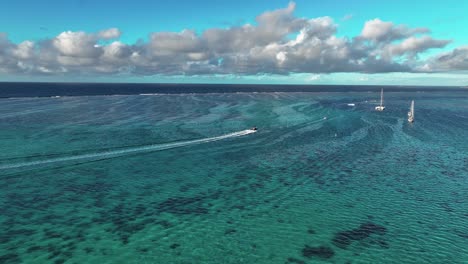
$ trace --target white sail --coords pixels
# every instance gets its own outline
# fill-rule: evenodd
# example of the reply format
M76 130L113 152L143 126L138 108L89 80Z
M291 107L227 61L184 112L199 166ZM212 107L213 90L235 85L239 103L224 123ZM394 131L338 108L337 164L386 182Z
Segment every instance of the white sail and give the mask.
M410 108L410 111L408 113L408 121L410 122L414 122L414 100L412 100Z
M381 90L381 96L380 105L382 108L383 104L383 87Z
M414 99L411 104L411 113L414 119L415 114L414 116Z
M381 90L381 94L380 105L375 107L375 110L378 111L383 111L385 108L385 106L383 106L383 87Z

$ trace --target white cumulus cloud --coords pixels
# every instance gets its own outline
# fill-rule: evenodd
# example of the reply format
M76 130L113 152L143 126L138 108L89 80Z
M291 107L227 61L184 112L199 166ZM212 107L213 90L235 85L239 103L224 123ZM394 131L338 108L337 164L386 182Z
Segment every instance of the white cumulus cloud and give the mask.
M64 31L53 38L35 42L27 40L18 44L11 42L5 33L0 33L0 72L22 74L100 74L167 75L214 75L249 75L262 76L270 74L287 75L291 73L311 74L312 78L318 78L324 73L347 72L370 73L401 72L423 72L461 70L468 70L468 47L460 47L425 60L421 60L419 55L430 49L444 48L451 40L431 38L429 29L422 27L414 28L377 18L366 21L359 36L343 37L337 34L338 26L331 17L300 18L293 15L297 5L292 2L284 8L264 12L256 17L256 23L226 28L210 28L198 33L192 30L184 30L180 32L150 32L148 39L132 44L120 42L121 31L117 28L112 28L93 33L81 31Z

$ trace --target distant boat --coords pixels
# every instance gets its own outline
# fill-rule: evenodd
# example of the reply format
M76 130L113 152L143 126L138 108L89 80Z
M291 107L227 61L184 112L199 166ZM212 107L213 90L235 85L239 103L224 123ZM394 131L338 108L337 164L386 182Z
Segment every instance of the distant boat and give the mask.
M385 106L383 106L383 87L381 90L381 94L380 105L375 107L375 110L378 111L383 111L385 108Z
M410 111L408 113L408 122L413 123L414 121L414 100L412 100L410 108Z
M353 103L349 103L346 105L354 107L356 105Z

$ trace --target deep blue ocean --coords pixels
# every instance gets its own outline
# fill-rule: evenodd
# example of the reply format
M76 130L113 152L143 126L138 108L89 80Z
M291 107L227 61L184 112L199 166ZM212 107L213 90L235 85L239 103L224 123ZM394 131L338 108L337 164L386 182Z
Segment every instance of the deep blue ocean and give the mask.
M148 84L141 83L139 84L125 83L14 83L0 82L0 98L23 97L37 97L70 96L117 95L160 94L172 94L195 93L199 94L208 93L224 93L255 92L271 93L276 92L358 92L380 91L383 87L386 91L399 92L405 92L407 91L420 92L436 91L443 92L449 91L454 92L466 92L468 88L435 86L428 87L418 86L377 86L369 85L365 86L347 85L271 85L219 84Z
M314 86L130 84L0 83L0 249L0 263L375 263L468 263L468 89L446 87ZM408 123L407 114L411 101L415 100L415 123ZM384 91L385 112L377 112L381 87Z

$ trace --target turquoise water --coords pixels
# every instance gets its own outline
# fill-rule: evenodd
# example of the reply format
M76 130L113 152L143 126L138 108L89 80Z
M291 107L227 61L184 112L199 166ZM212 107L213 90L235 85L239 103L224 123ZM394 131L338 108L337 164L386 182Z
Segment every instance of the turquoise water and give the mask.
M386 112L373 112L379 93L345 93L261 93L152 95L1 99L0 109L0 263L334 263L468 263L468 92L451 93L429 92L386 93ZM415 124L407 124L406 115L411 99L415 99ZM242 133L254 126L260 129L255 133Z

